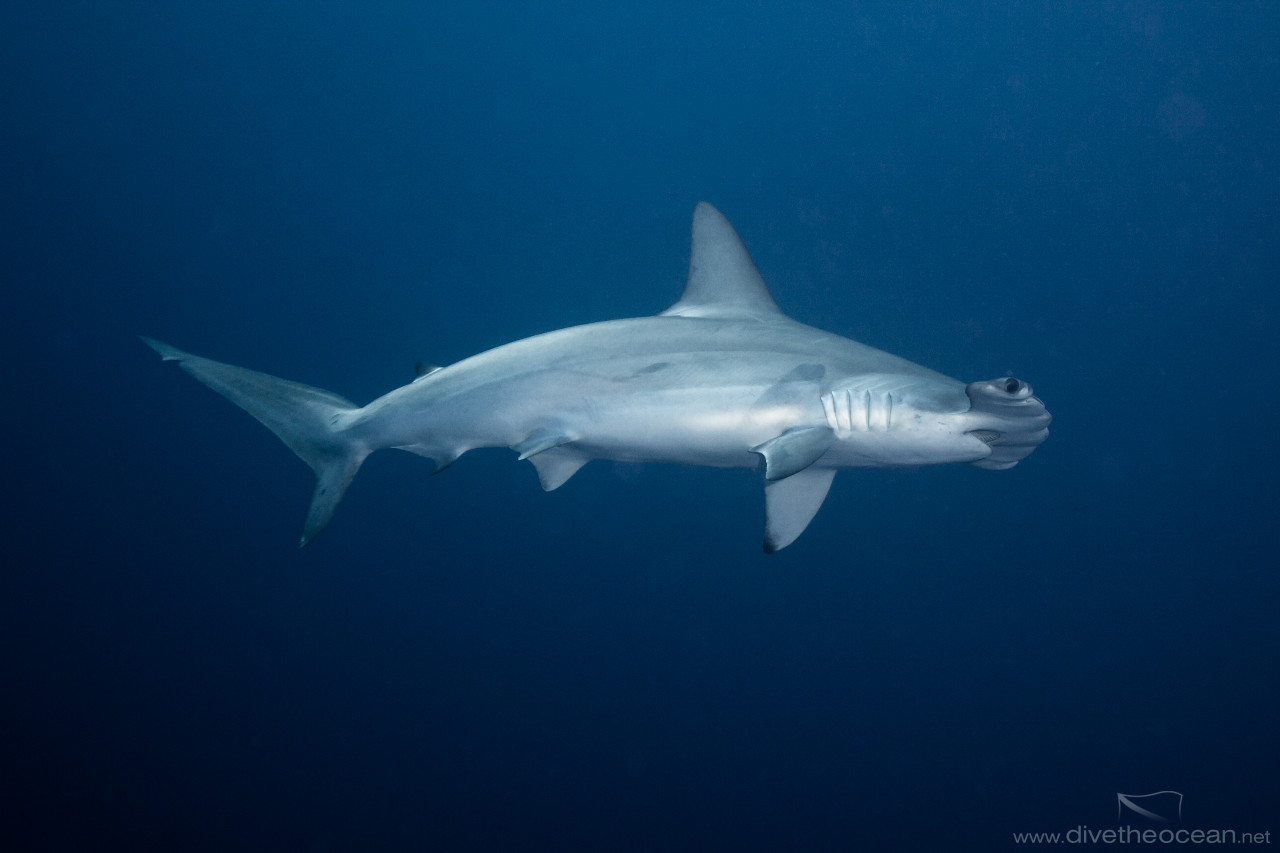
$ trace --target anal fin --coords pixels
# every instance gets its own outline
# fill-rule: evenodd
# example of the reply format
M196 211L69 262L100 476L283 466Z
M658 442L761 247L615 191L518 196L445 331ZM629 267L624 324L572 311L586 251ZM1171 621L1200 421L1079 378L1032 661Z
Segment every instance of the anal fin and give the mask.
M407 445L401 445L394 448L431 459L435 465L432 475L437 474L453 464L468 448L464 447L452 447L430 444L425 442Z
M536 469L542 486L545 491L552 491L562 485L590 460L590 457L565 447L551 447L536 454L522 457L530 460Z
M824 501L834 476L835 469L810 467L788 477L765 483L766 517L764 548L765 553L773 553L789 545L803 532L814 517Z

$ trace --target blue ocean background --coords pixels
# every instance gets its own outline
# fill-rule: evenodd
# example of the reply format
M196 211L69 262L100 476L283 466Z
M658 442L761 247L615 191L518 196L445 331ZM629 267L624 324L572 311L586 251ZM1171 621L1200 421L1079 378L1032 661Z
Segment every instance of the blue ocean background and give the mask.
M1017 850L1013 832L1117 828L1117 793L1181 792L1183 827L1280 832L1280 577L1276 535L1280 238L1280 13L1272 2L1197 3L300 3L13 3L0 12L6 476L2 610L3 833L9 850ZM733 221L785 312L968 381L1012 374L1031 383L1055 417L1048 442L1007 473L957 467L842 472L812 527L786 551L763 555L760 477L752 472L593 462L553 494L508 450L475 451L435 478L429 461L392 451L369 458L326 534L297 549L312 474L261 426L138 343L139 334L366 402L412 378L415 360L446 364L511 340L579 323L657 313L678 298L687 268L690 212L705 198Z

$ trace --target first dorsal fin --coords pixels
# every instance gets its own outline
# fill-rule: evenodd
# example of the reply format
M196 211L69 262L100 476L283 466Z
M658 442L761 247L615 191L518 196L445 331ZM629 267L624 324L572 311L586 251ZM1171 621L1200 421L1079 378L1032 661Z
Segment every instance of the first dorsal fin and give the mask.
M698 202L693 215L690 267L685 289L679 301L661 315L725 319L768 319L781 313L737 232L720 211L706 202Z

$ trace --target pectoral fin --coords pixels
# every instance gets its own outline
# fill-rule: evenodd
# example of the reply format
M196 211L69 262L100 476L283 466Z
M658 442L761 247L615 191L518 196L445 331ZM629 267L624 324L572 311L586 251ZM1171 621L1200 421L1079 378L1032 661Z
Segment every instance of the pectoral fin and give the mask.
M760 454L764 461L764 478L769 481L778 481L792 476L808 467L820 458L836 439L833 430L825 426L795 428L752 448L751 451Z
M834 476L835 469L809 467L787 478L765 483L766 517L764 548L765 553L774 553L792 543L807 527L824 501Z

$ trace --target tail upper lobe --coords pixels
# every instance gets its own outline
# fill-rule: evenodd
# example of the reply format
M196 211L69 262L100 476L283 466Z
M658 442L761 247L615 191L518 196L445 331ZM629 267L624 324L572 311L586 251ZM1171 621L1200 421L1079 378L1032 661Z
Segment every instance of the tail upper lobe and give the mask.
M328 524L354 476L370 450L347 436L342 429L343 417L360 409L355 404L335 394L313 387L192 355L159 341L143 337L143 342L157 351L165 361L176 361L181 368L243 409L270 429L316 473L316 483L299 547L311 542Z

